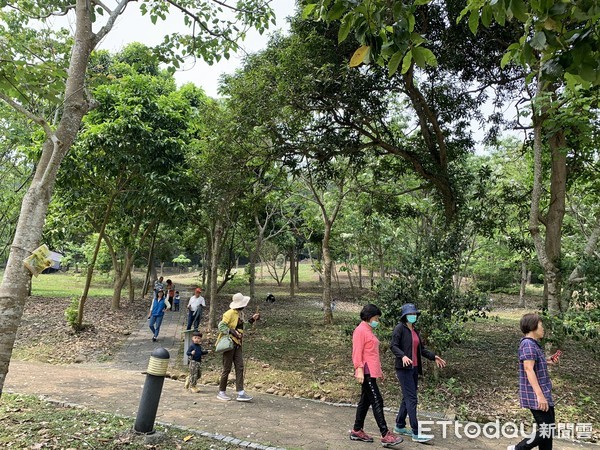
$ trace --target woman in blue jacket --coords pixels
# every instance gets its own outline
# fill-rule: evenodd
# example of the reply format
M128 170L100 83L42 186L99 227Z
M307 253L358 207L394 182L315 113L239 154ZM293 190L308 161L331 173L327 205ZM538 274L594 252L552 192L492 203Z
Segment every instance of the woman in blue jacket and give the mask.
M426 442L430 440L431 436L418 435L417 400L418 377L422 372L422 356L436 362L437 366L441 368L445 367L447 362L424 347L420 335L414 326L420 313L414 304L408 303L402 306L400 323L395 328L392 335L391 349L395 356L395 364L396 374L401 386L403 397L396 419L396 424L394 432L412 437L414 442ZM408 414L411 429L406 429L406 420Z
M153 299L149 313L148 317L149 321L149 327L153 334L152 341L155 343L159 334L160 328L164 315L164 313L167 308L164 295L164 290L161 289L157 291L157 296Z

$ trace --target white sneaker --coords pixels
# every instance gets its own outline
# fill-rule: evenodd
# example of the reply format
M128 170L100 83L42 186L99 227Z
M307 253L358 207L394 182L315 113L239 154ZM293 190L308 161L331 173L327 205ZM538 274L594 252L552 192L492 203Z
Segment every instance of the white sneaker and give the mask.
M218 399L222 401L230 401L231 399L231 397L227 396L225 392L220 391L217 395L217 399Z
M516 446L514 445L509 445L507 448L507 450L515 450L516 448Z

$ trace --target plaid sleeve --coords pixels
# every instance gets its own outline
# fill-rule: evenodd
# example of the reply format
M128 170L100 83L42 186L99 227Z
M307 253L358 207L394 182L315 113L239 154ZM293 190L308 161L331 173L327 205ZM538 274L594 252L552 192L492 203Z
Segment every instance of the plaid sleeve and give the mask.
M537 360L537 353L534 344L530 340L526 339L521 342L519 349L519 361L532 360Z

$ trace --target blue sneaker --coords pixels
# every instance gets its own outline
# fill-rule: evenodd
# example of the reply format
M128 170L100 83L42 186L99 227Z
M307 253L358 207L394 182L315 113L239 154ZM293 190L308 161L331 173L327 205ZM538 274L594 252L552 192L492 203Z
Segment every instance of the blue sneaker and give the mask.
M428 442L432 440L433 438L432 436L428 436L412 434L412 441L422 443Z
M394 427L394 433L395 433L407 436L411 436L413 435L412 430L408 429L409 428L403 427L401 428L396 425Z

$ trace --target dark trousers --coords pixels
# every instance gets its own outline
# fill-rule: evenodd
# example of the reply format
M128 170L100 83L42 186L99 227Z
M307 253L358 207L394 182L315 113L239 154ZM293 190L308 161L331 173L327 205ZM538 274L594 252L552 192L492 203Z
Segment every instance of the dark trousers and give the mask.
M200 321L202 316L202 306L198 306L198 310L195 312L188 310L188 315L187 328L185 329L189 330L192 329L192 324L194 327L193 329L197 331L199 326Z
M233 349L223 353L223 370L220 378L219 391L226 391L228 377L233 365L235 365L236 389L238 392L244 390L244 363L242 353L242 347L236 344L235 344Z
M365 419L370 405L373 411L374 416L380 430L381 435L384 436L388 433L388 428L384 416L384 409L383 399L378 387L376 380L376 378L372 378L368 375L365 375L362 385L360 400L358 404L354 426L354 430L363 430Z
M529 450L537 447L541 450L552 450L553 446L552 435L555 431L555 414L554 407L549 407L549 410L545 412L540 410L531 410L532 413L537 426L535 436L526 438L516 445L515 450Z
M418 367L413 367L408 369L402 369L396 370L396 374L401 386L403 396L396 419L396 425L400 428L405 428L407 415L408 415L413 434L418 434L417 403L418 375Z

